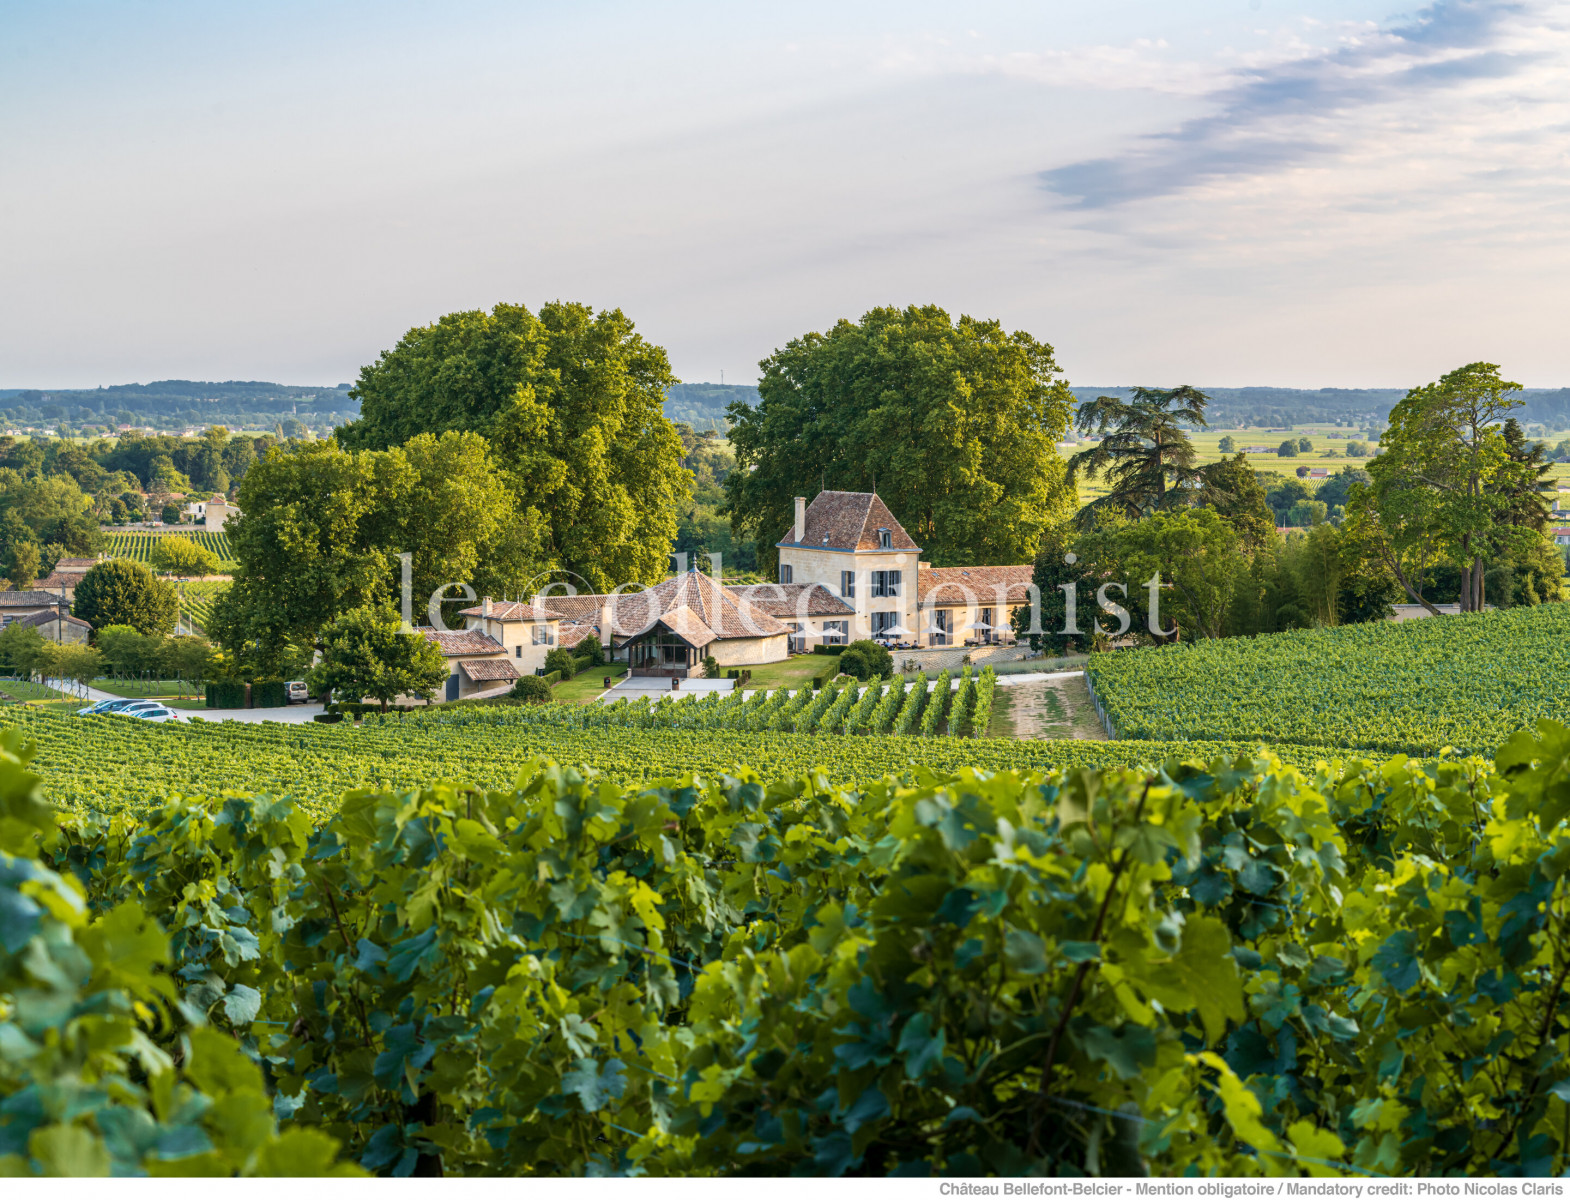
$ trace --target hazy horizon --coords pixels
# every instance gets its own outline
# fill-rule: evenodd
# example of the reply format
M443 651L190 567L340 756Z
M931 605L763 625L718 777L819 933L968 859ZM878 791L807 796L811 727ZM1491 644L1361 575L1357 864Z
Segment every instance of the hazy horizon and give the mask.
M1560 328L1570 295L1570 93L1570 18L1555 0L1446 0L1413 9L1375 0L1135 0L1100 6L1048 3L798 5L776 10L693 3L584 9L479 1L449 5L264 2L238 9L178 1L127 7L90 1L7 8L0 17L0 133L8 152L0 209L11 236L0 244L0 384L55 389L137 379L349 380L408 329L454 310L568 299L624 310L686 380L753 383L758 361L793 338L882 304L927 304L997 320L1052 344L1069 379L1208 380L1207 386L1405 388L1479 359L1534 388L1570 380L1570 343Z

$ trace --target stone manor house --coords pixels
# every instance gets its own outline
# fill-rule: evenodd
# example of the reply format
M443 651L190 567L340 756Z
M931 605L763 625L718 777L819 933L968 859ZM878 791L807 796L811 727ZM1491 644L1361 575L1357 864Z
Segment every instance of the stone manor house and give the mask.
M635 674L679 678L701 674L707 657L726 669L768 664L822 644L843 644L870 636L910 650L1012 642L1011 614L1032 603L1032 565L936 568L920 560L922 551L875 493L822 491L811 501L797 497L793 522L778 542L778 582L726 587L694 569L648 589L619 589L613 594L540 595L528 602L497 602L489 598L462 612L467 628L452 634L426 630L453 666L443 699L455 699L486 691L541 668L546 654L558 645L571 648L592 634Z

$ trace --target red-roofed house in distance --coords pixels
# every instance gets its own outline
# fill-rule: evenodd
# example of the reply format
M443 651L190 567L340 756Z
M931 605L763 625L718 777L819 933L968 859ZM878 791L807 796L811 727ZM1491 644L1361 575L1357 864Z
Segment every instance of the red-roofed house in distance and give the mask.
M844 604L850 612L801 621L792 636L802 643L880 638L923 648L1012 642L1011 613L1032 602L1032 565L937 568L920 560L922 551L876 493L821 491L809 505L805 497L795 498L795 520L778 543L780 587L819 586ZM756 596L770 585L758 585L751 592Z

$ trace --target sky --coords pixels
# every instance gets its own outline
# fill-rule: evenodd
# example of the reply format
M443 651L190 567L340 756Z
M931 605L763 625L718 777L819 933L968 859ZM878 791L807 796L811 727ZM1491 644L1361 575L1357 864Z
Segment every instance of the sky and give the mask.
M939 304L1048 341L1074 385L1408 387L1481 359L1529 386L1570 386L1570 2L1463 0L1402 9L1376 0L1031 0L1019 3L576 3L88 3L0 0L0 387L81 387L169 378L345 383L408 330L450 311L566 298L624 310L687 382L750 383L775 347L878 305Z

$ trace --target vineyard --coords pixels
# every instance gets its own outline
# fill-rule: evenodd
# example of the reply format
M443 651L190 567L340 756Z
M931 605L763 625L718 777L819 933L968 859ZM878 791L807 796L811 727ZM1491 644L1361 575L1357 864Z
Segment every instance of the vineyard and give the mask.
M816 691L809 689L716 693L685 697L666 695L653 704L641 696L623 698L607 704L546 706L530 710L523 719L536 726L578 730L621 728L762 733L984 737L990 723L997 674L989 667L975 676L968 665L956 682L945 670L930 687L926 681L876 680L867 685L845 676Z
M1493 612L1215 640L1161 649L1095 655L1086 669L1120 737L1159 740L1208 740L1303 744L1430 755L1448 746L1462 753L1492 753L1512 732L1545 717L1562 718L1570 704L1570 604L1558 603Z
M171 536L181 536L211 552L219 561L219 570L226 573L233 572L238 567L226 531L211 532L198 528L172 527L165 533L141 532L108 532L105 536L105 555L112 558L126 558L152 566L154 551L160 538Z
M179 593L181 618L186 624L194 624L197 630L205 632L209 622L213 605L229 584L221 581L187 581L176 585Z
M918 770L1037 769L1162 760L1176 752L1207 757L1252 753L1253 744L1194 744L1181 747L1132 742L974 740L940 736L828 736L775 731L753 733L711 728L576 727L556 716L568 707L440 709L403 718L371 716L360 726L222 721L152 725L111 716L82 718L16 707L0 711L0 727L17 727L38 746L37 763L47 776L46 793L53 803L82 811L144 811L176 795L217 795L232 790L293 797L320 819L328 817L339 793L356 787L418 787L439 779L467 779L489 789L509 786L540 757L594 768L621 784L694 772L716 775L747 767L767 776L819 773L836 784L857 784ZM1329 752L1302 747L1282 750L1289 760L1310 766ZM108 769L112 763L135 763L135 773Z
M1570 1021L1564 948L1570 932L1570 730L1550 722L1513 738L1495 762L1397 760L1302 772L1267 756L1167 762L1162 770L928 772L846 788L773 760L763 778L680 775L643 780L674 747L724 746L725 731L550 730L590 739L633 783L538 766L497 787L522 725L472 713L358 729L128 729L109 720L32 717L45 795L58 794L68 729L77 752L179 777L212 797L111 817L56 813L39 802L17 731L0 734L0 1093L6 1097L0 1165L13 1174L560 1176L1553 1176L1570 1169ZM288 799L230 791L189 751L204 744L264 772L288 754L324 789L340 756L396 776L402 747L439 730L469 751L455 783L323 797L319 824ZM750 746L862 753L896 739L909 754L980 756L1005 742L748 734Z

